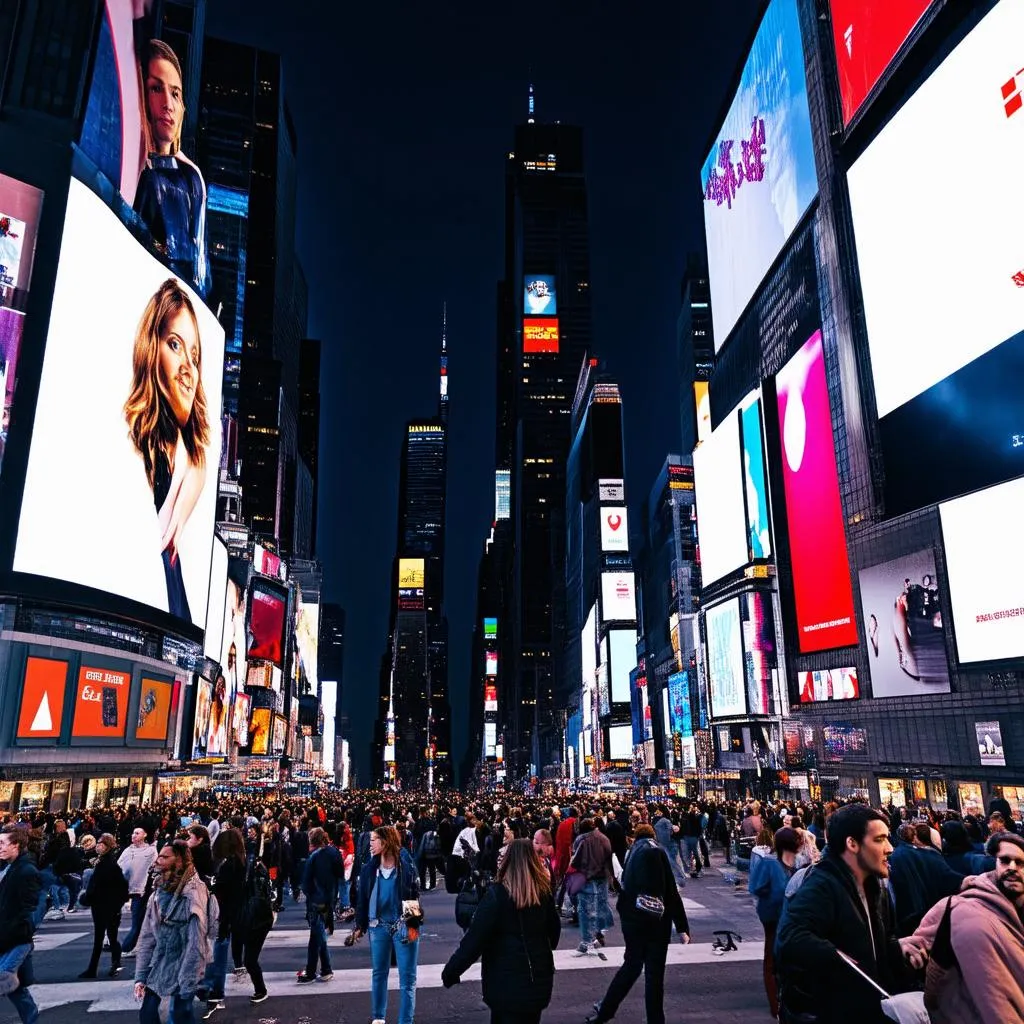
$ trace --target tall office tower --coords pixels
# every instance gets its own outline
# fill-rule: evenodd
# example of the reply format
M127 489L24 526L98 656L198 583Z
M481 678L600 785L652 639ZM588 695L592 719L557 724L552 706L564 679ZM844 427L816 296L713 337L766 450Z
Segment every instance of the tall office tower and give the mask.
M195 153L199 106L200 82L204 41L207 0L159 0L157 7L157 29L160 38L174 49L182 69L185 113L182 131L181 148L187 154Z
M224 386L226 414L238 419L237 449L244 521L256 536L271 540L282 554L291 554L295 543L295 500L300 490L297 429L300 344L305 333L306 287L294 253L296 136L284 96L280 55L224 40L207 37L203 54L197 149L207 182L209 247L213 276L219 290L212 303L222 304L221 319L227 335Z
M714 349L707 261L703 254L690 253L687 258L687 265L681 283L681 307L677 322L677 358L680 386L680 405L682 453L687 456L710 429L709 383L714 363Z
M546 768L557 771L560 755L556 733L539 734L554 705L555 672L554 653L562 647L565 624L563 583L565 471L573 390L581 360L590 345L589 244L582 129L566 125L536 123L532 109L527 123L515 128L515 147L506 160L505 274L498 290L496 472L510 474L515 557L510 592L513 596L506 617L512 627L514 663L509 676L504 734L510 780L540 776Z
M318 475L319 457L321 345L320 340L304 339L301 345L299 383L299 424L298 453L310 475L312 484L311 505L309 516L309 546L311 554L317 554L317 518L319 487Z

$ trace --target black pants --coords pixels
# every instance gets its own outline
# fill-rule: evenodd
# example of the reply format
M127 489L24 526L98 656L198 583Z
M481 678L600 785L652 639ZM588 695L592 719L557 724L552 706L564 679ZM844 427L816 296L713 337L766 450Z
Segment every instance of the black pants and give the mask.
M512 1011L502 1010L491 1008L491 1024L540 1024L542 1011Z
M121 921L121 914L120 910L113 912L93 908L91 912L93 921L94 939L92 953L87 970L90 973L96 973L101 956L104 938L108 940L110 947L112 967L119 967L121 963L121 947L118 941L118 931Z
M231 950L232 964L235 969L242 967L244 958L243 950L244 944L244 935L240 928L232 927L230 936L231 940Z
M246 933L243 942L243 951L244 965L252 981L254 988L254 994L261 995L267 992L262 970L259 963L260 954L270 929L266 928Z
M430 888L436 887L437 871L437 863L433 858L421 857L418 866L420 881L420 886L421 890L427 887L426 882L427 876L429 871L430 884Z
M650 934L654 930L634 922L624 921L622 925L625 942L624 962L612 980L600 1006L599 1019L603 1021L611 1020L641 973L645 974L645 1000L647 1024L666 1024L663 1006L664 994L664 982L668 945L660 929L658 934Z

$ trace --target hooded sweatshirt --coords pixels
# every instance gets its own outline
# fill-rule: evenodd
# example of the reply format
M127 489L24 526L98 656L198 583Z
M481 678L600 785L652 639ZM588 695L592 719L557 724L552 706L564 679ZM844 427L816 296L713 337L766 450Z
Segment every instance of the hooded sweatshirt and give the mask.
M931 1013L933 1024L976 1024L980 1021L997 1021L1001 1024L1024 1024L1024 927L1016 907L996 886L994 871L966 878L958 895L952 897L951 942L960 969L948 974L940 992L926 994L938 997L939 1008ZM947 900L941 900L925 916L912 938L930 950L946 909Z

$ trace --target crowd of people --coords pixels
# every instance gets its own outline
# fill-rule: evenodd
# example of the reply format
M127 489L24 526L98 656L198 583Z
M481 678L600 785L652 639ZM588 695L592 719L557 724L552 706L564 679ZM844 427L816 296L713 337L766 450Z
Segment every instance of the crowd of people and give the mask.
M535 1024L553 998L554 952L564 926L579 927L575 956L604 958L605 932L618 920L625 946L622 963L586 1024L609 1022L643 972L647 1021L663 1024L666 961L673 927L684 944L691 937L681 890L710 865L711 845L749 871L749 888L765 931L764 982L769 1011L783 1021L831 1024L884 1020L877 986L889 993L922 992L934 1024L987 1020L1024 1021L1024 839L1008 808L995 801L988 818L924 811L909 821L898 809L852 804L584 798L565 805L533 799L423 799L395 794L320 791L314 799L239 799L8 817L0 833L0 988L26 1023L39 1017L32 994L32 935L41 922L88 911L93 917L93 951L80 979L98 978L104 950L109 950L108 977L117 977L131 960L141 1024L156 1024L165 999L176 1024L207 1019L223 1009L228 971L251 982L253 1006L269 998L259 956L286 898L303 904L310 937L297 985L328 981L334 976L328 940L338 920L353 923L346 945L369 941L373 1024L386 1021L390 968L398 967L398 1024L414 1024L422 893L442 884L453 895L465 935L441 974L444 986L454 985L476 959L482 960L483 996L495 1024Z

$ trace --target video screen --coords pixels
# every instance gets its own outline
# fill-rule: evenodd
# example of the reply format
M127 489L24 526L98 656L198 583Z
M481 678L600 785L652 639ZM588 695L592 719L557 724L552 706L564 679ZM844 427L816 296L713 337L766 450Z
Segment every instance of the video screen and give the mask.
M250 698L242 693L237 693L232 708L232 728L233 742L241 746L247 745L249 741L249 728Z
M729 415L693 453L699 556L703 583L705 587L744 565L747 560L746 523L739 429L735 413Z
M272 746L270 751L272 755L280 755L285 753L287 732L287 720L281 716L274 714L273 719Z
M802 704L855 699L860 698L860 690L855 667L837 669L810 671L798 672L799 698Z
M1024 547L1020 544L1021 517L1024 506L1024 477L941 505L940 513L958 659L963 664L1024 657Z
M733 599L724 603L707 608L706 615L707 649L709 684L712 714L716 718L747 714L741 628L738 599Z
M950 685L938 581L933 550L928 549L863 569L859 573L863 631L867 639L872 695L877 698L950 692Z
M631 761L633 752L632 735L633 731L631 723L621 725L612 725L609 729L609 743L608 758L612 761Z
M222 756L228 754L229 734L231 723L231 702L228 696L225 677L222 672L213 684L212 690L207 739L207 756Z
M532 318L523 319L523 354L557 354L559 350L559 323L557 318Z
M243 558L229 558L228 572L223 613L222 648L218 660L225 679L227 697L229 704L234 702L235 697L243 691L247 677L246 596L249 578L249 565Z
M496 676L498 668L498 657L497 652L489 651L485 653L485 674L488 676Z
M135 736L136 740L153 740L166 741L167 737L174 687L174 683L143 677L141 682L140 701Z
M684 670L669 675L667 680L668 688L670 727L672 733L677 733L684 737L691 737L693 733L689 688L689 672Z
M822 760L828 762L840 762L849 757L864 758L867 754L867 730L849 723L828 723L823 726L823 749Z
M792 720L785 720L783 724L783 738L785 753L785 762L788 767L813 767L817 762L817 755L815 743L814 728L812 724L799 722Z
M701 171L715 348L720 349L818 190L811 132L803 51L796 0L772 0L758 31L728 113Z
M220 411L224 334L213 315L191 290L141 249L103 202L77 181L71 181L14 558L14 569L102 590L165 611L200 629L205 628L220 451ZM69 495L75 498L73 512L67 512Z
M17 739L55 739L61 736L65 698L69 668L68 661L31 656L27 658L21 693L21 703L17 732Z
M263 660L272 663L279 668L283 667L283 653L287 598L287 592L259 578L254 578L252 583L249 622L250 641L248 651L248 660Z
M746 591L739 597L741 610L744 664L748 714L775 714L773 671L777 665L775 628L771 597L760 591Z
M210 682L196 676L195 685L195 713L193 721L193 731L191 760L198 760L208 756L208 742L212 703L213 688Z
M601 572L602 614L602 622L624 621L628 622L637 621L636 609L635 579L632 571Z
M228 564L228 554L226 546L219 537L214 535L210 566L210 576L207 607L207 616L204 634L204 653L206 657L216 661L220 659L223 645L225 596L227 586Z
M600 509L601 523L601 548L603 552L616 552L629 553L629 544L627 510L625 506L605 506Z
M833 35L844 123L848 125L883 75L924 14L932 4L932 0L899 0L895 2L881 3L862 0L830 0Z
M72 726L72 736L77 738L98 739L123 739L126 732L128 703L132 676L128 672L105 668L92 667L82 664L79 673Z
M557 314L557 300L556 279L554 275L526 275L524 282L523 315L527 317L540 316L553 316Z
M615 629L608 632L610 671L610 698L613 703L624 704L630 700L629 680L630 674L637 664L637 632L632 629Z
M248 733L251 753L255 755L267 755L270 751L272 712L267 708L254 708L251 713Z
M769 517L768 488L764 455L763 435L761 421L761 402L758 397L740 410L743 447L743 473L746 501L748 561L770 558L772 553L771 533Z
M1024 369L1024 320L1020 311L1024 292L1024 210L1013 174L995 174L987 187L978 188L978 153L998 154L999 167L1018 167L1024 162L1024 102L1020 103L1024 6L1014 0L1003 0L988 13L899 110L847 172L868 343L886 473L885 512L897 515L1024 474L1024 429L1020 413L1020 382ZM929 173L903 176L938 139L944 156ZM970 259L949 260L948 253L970 253Z
M497 712L498 708L497 687L492 684L485 685L484 702L484 709L485 713L492 712Z
M821 331L817 331L777 374L777 396L782 452L782 464L788 523L799 646L802 654L857 644L851 581L822 344Z

